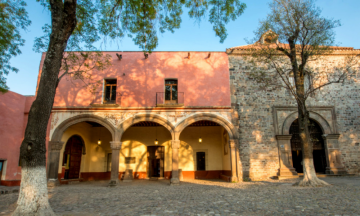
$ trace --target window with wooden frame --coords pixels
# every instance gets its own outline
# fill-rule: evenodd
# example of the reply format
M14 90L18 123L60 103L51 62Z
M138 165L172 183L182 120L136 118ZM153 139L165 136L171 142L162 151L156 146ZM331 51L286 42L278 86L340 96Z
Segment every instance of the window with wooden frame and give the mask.
M178 88L177 83L178 83L176 79L168 79L166 80L165 81L165 103L177 103L178 101Z
M104 93L104 98L103 103L116 103L116 96L117 80L115 79L107 79L105 80Z

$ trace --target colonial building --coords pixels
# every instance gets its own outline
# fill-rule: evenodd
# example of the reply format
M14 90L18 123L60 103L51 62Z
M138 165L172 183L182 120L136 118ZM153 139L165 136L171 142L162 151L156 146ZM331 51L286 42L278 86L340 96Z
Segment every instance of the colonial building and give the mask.
M229 48L224 52L154 52L146 57L142 52L103 52L111 56L111 67L101 71L94 70L90 71L92 79L101 83L97 88L91 91L83 86L83 81L65 78L60 81L57 90L48 130L48 181L65 183L72 181L109 180L111 185L117 184L119 180L128 181L135 179L169 179L172 184L176 184L183 179L222 179L228 181L256 180L274 177L285 178L296 177L302 172L301 159L301 149L299 144L296 102L286 90L263 91L249 76L252 65L247 59L252 45ZM314 160L315 168L318 173L335 174L356 174L360 173L359 119L360 93L360 84L356 81L349 85L334 84L323 89L308 100L311 121L310 128L314 143ZM7 112L0 112L1 122L0 128L1 144L0 161L3 165L1 182L20 180L19 151L27 113L34 97L26 98L10 92L1 96L1 101L12 100L1 104L0 109ZM348 55L360 54L359 50L343 47L335 47L332 53L315 63L320 69L326 70ZM16 139L7 131L17 126ZM20 114L16 121L10 117L14 111ZM40 67L40 74L45 54L43 54Z
M262 179L274 176L282 178L296 177L303 172L301 163L302 159L301 147L298 133L297 106L295 98L285 89L279 90L265 91L253 80L249 76L253 64L249 61L249 57L253 52L254 45L247 45L231 48L226 50L229 60L229 65L231 100L233 110L237 112L238 120L234 124L238 131L240 159L239 166L240 176L252 179ZM313 155L316 173L337 174L360 174L360 136L360 87L359 74L360 64L353 69L358 71L353 83L344 85L340 84L334 84L326 86L307 100L310 113L310 129L314 147ZM334 67L338 66L337 62L343 62L346 57L360 54L360 50L349 47L332 47L332 52L315 61L309 63L320 71L326 71L331 72ZM256 43L266 43L266 34Z
M146 58L142 52L105 52L112 56L112 66L104 71L92 71L92 77L104 83L93 93L84 88L81 80L62 79L58 87L52 112L49 145L50 150L48 168L48 176L50 180L60 179L64 182L68 179L97 180L111 179L111 184L116 184L118 180L158 178L171 179L171 183L178 183L180 178L202 179L221 178L230 181L237 181L238 174L237 163L239 159L237 131L232 122L228 60L226 53L220 52L154 52Z

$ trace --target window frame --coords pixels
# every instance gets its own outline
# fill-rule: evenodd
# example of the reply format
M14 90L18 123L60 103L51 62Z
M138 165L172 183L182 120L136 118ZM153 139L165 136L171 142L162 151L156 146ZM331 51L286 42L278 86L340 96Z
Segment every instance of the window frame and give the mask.
M117 79L115 78L106 78L105 80L104 78L103 89L103 101L102 99L103 104L116 104L117 99ZM110 100L106 100L106 87L109 86L110 86L110 97L109 95ZM116 88L115 91L115 100L111 100L112 96L112 90L114 86ZM106 84L108 83L106 82L111 80L115 80L116 82L116 84Z
M178 103L179 91L178 79L176 78L166 78L164 81L164 103L167 104L176 104ZM172 100L173 91L172 90L172 86L176 86L177 92L177 96L176 100ZM170 100L166 100L166 86L170 86ZM176 84L166 84L167 81L176 81Z

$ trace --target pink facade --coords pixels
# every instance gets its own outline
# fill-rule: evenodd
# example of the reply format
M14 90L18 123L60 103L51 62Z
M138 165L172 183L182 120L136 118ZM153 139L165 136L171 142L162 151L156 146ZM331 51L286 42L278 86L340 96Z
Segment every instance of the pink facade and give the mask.
M10 91L4 94L0 94L0 141L0 159L4 164L1 181L1 185L17 185L20 183L21 175L21 167L17 165L19 165L19 157L20 147L24 134L25 129L27 122L28 114L31 105L35 98L34 96L24 96Z
M112 56L112 66L104 71L92 71L92 81L99 81L103 82L104 79L112 78L117 80L117 99L116 103L123 107L152 107L156 106L156 92L164 92L165 80L170 78L177 79L178 85L179 99L184 106L231 106L228 62L227 54L223 52L211 52L209 58L209 52L190 52L190 60L188 57L188 52L154 52L145 60L143 52L103 52ZM99 86L96 94L92 94L89 90L84 87L84 83L79 80L74 80L64 77L59 84L55 98L54 107L85 107L90 105L95 99L95 103L101 101L97 96L102 94L103 86ZM122 60L119 60L115 53L122 54ZM45 55L43 55L40 67L41 74L41 68ZM162 93L157 94L161 96Z

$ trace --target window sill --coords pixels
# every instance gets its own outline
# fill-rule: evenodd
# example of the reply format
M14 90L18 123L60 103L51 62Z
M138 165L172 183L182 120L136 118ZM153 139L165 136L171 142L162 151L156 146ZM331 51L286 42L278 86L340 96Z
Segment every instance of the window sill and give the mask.
M155 106L160 107L182 107L185 105L183 104L158 104Z
M121 105L117 104L90 104L91 107L118 107Z

